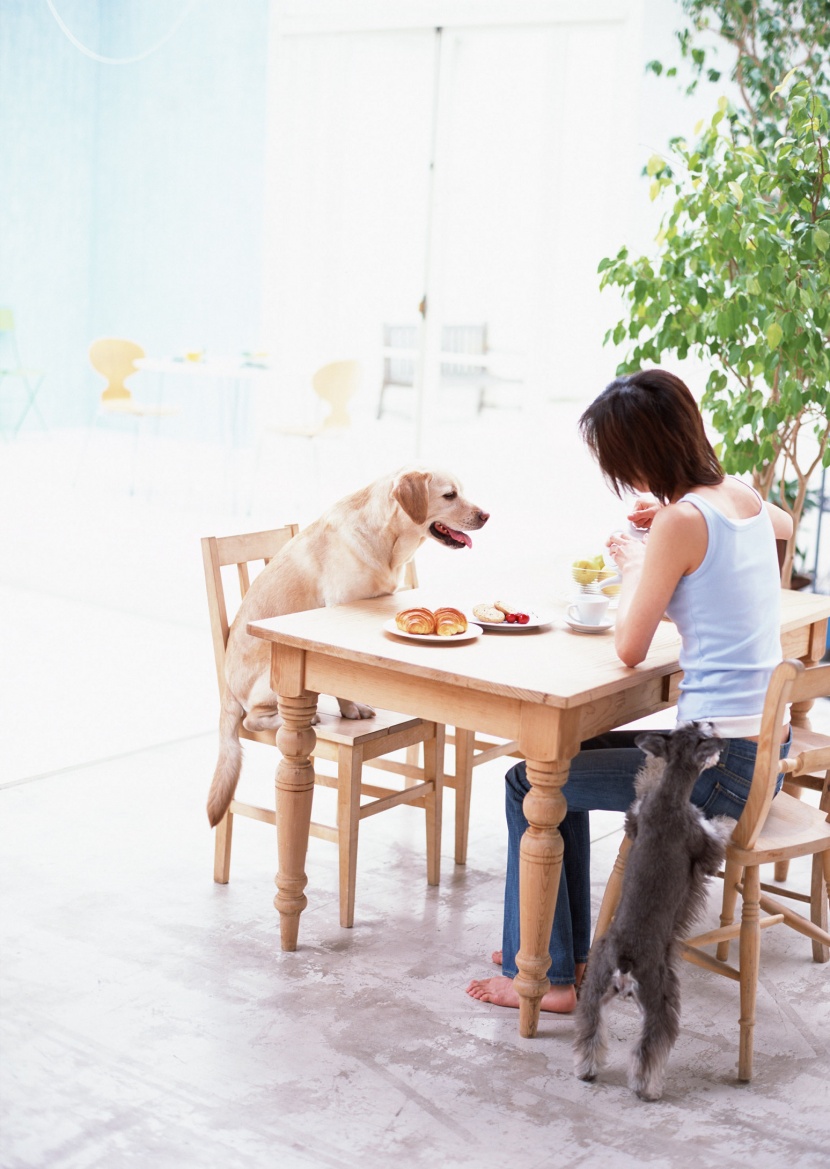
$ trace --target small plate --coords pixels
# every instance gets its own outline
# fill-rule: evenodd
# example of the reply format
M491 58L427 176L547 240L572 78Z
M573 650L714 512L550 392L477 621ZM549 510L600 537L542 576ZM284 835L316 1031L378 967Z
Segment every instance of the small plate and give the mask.
M595 625L584 624L567 617L565 619L567 624L573 631L581 633L594 634L604 633L613 628L614 622L605 622L601 624Z
M427 643L449 644L473 640L482 635L482 629L477 625L468 625L468 629L464 632L448 636L444 636L437 634L412 634L401 630L397 627L395 619L391 618L383 626L385 631L401 638L418 642Z
M551 624L554 618L553 612L545 610L532 610L528 613L529 621L523 624L504 622L487 622L475 616L470 612L466 614L468 622L475 623L486 631L507 632L517 632L535 629Z

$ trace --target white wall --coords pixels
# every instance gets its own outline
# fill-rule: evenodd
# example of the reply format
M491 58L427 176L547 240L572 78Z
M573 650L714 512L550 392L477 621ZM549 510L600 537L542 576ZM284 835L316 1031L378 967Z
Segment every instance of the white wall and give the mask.
M367 370L362 409L371 413L379 386L381 325L385 321L417 323L416 307L424 290L435 66L435 21L442 27L430 306L447 324L486 321L504 373L524 372L526 405L541 397L591 397L616 363L600 344L617 311L613 296L599 297L596 264L629 236L641 161L636 154L637 102L642 79L642 0L615 3L458 4L274 5L270 57L263 333L285 372L285 383L300 393L311 368L332 357L358 356Z

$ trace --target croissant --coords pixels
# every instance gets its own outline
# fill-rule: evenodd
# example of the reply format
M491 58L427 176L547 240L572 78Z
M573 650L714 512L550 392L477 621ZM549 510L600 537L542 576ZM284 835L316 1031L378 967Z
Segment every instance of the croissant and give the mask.
M435 619L432 612L425 608L412 608L397 612L395 619L397 627L405 633L422 635L435 633L436 629Z
M443 636L450 636L464 632L469 628L465 615L457 609L452 607L443 607L435 610L434 615L435 619L436 633Z

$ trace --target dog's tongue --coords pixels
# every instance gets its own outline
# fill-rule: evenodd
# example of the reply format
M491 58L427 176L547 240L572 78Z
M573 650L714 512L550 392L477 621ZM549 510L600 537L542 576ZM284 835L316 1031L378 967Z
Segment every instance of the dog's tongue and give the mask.
M458 541L465 543L468 547L472 548L472 541L468 534L464 532L451 529L447 527L447 530L451 537Z

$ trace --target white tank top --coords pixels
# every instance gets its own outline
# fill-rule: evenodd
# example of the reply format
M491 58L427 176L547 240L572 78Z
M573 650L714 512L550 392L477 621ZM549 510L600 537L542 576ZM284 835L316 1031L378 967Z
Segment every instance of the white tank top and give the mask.
M708 501L691 492L678 501L691 503L702 513L708 528L708 547L700 567L679 581L667 610L682 637L680 664L684 673L678 705L678 721L704 719L712 721L719 736L736 738L759 735L764 699L772 671L781 659L780 628L780 580L774 531L769 513L757 493L760 511L747 519L729 519Z

